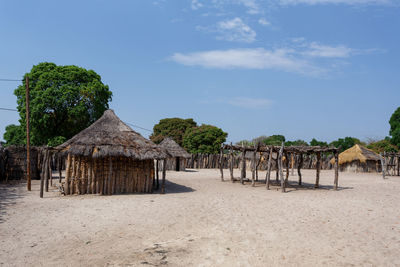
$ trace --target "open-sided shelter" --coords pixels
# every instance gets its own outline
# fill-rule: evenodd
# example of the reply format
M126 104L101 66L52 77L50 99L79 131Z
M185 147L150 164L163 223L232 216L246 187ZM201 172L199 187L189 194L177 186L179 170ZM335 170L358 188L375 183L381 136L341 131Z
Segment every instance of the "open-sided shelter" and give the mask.
M341 171L358 172L380 172L380 156L371 150L364 147L358 144L357 144L352 147L339 154L339 168ZM330 162L333 163L333 160Z
M56 149L67 155L65 187L64 189L66 194L98 194L133 193L149 193L153 191L154 171L154 159L164 159L168 156L163 149L140 135L119 119L111 109L104 112L103 116L86 129L82 131L63 144L57 147Z
M186 160L191 157L191 155L171 138L170 137L166 137L160 144L160 146L167 150L169 156L166 161L166 170L184 171L186 167Z

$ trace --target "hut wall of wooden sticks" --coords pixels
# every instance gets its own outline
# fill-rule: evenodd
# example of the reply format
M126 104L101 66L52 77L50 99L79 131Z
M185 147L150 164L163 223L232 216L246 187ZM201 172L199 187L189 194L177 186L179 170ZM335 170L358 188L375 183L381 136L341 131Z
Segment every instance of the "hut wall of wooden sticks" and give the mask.
M384 179L388 176L400 176L400 153L388 152L384 152L380 154L380 158L382 170L382 174Z
M146 160L137 160L126 157L109 157L94 159L90 157L76 156L68 155L67 160L65 187L65 194L102 194L107 195L123 193L149 193L153 192L153 183L155 175L154 168L154 160L150 159Z
M224 157L223 151L229 151L230 162L229 166L230 174L230 178L232 182L237 181L233 176L234 158L234 151L240 151L242 156L241 163L241 173L239 181L244 184L246 176L246 157L245 159L246 152L252 152L253 155L251 168L252 174L251 182L253 187L255 185L257 168L257 161L256 156L258 152L262 152L267 153L268 157L267 169L265 182L266 184L266 188L269 189L271 177L272 163L274 161L276 162L277 170L277 181L279 178L282 192L285 192L289 177L290 162L294 162L293 158L297 158L298 185L302 185L302 177L301 170L303 163L303 159L304 155L315 154L317 158L316 169L316 175L315 188L319 187L320 174L321 168L321 159L323 153L333 153L335 161L334 162L334 189L337 190L339 173L338 162L339 149L331 147L328 148L316 146L294 146L284 147L284 145L280 146L263 146L257 145L253 147L247 146L239 146L223 144L221 147L220 156L220 161L222 161ZM220 164L221 180L224 181L223 164ZM286 175L284 178L284 167L286 170Z

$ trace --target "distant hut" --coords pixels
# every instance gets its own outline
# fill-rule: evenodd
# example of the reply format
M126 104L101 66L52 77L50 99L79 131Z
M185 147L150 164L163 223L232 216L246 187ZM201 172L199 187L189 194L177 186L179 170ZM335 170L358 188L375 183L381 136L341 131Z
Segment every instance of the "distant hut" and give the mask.
M174 140L168 137L166 137L160 144L160 146L166 149L169 155L166 162L166 170L184 171L186 168L186 163L187 159L191 157L191 155L174 141Z
M350 148L339 154L339 167L340 171L359 172L380 172L380 163L379 165L380 160L379 155L371 150L364 147L358 144ZM334 164L334 159L332 159L330 164Z
M119 119L111 109L104 112L103 116L86 129L82 131L63 144L55 148L67 155L65 189L65 194L98 194L133 193L149 193L153 191L154 171L154 159L164 159L167 155L165 151L133 130Z

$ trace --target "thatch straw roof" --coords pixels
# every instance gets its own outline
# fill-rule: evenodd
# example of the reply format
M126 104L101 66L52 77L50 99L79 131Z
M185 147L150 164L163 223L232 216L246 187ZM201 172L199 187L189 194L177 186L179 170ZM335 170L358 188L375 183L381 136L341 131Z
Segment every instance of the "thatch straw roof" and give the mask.
M367 160L377 161L380 160L379 155L374 152L371 150L364 147L360 145L357 144L352 147L339 154L339 165L352 162L355 161L359 161L362 163L366 163ZM332 165L334 163L334 159L332 159L331 161Z
M167 150L168 154L172 157L190 158L191 156L190 154L175 142L172 138L166 137L159 145Z
M91 156L95 158L110 156L116 156L129 157L140 160L151 159L162 159L167 157L166 151L149 140L146 139L133 130L116 116L113 110L106 110L102 116L90 126L73 137L60 146L56 147L57 150L74 155L87 156Z

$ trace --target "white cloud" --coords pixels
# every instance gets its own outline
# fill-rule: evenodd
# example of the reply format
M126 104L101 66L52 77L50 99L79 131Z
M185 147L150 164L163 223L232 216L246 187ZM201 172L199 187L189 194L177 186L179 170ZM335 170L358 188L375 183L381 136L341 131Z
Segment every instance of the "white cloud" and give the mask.
M338 4L357 5L385 5L392 4L395 2L391 0L280 0L280 3L284 5L289 5L306 4L310 5L325 4Z
M346 58L353 54L356 51L352 49L342 45L336 46L332 46L320 45L314 42L308 46L308 49L302 54L313 57L332 58Z
M272 24L264 18L260 18L258 21L259 24L263 26L269 26Z
M229 20L221 21L217 23L217 31L221 33L221 36L217 37L217 39L222 40L232 41L245 42L250 43L255 41L256 33L253 29L243 22L240 18L236 17L236 18Z
M262 109L269 108L273 103L273 101L269 99L263 98L256 98L240 97L237 97L230 99L226 102L229 104L238 107L253 109Z
M239 3L243 4L247 9L247 13L250 14L255 15L253 14L258 14L260 13L260 9L258 4L256 0L239 0Z
M202 3L198 0L192 0L191 3L191 9L196 10L202 7L203 7L203 3Z
M257 48L253 49L242 49L216 50L184 54L180 53L175 53L171 58L171 60L184 65L191 66L200 66L208 68L212 68L231 69L235 68L250 69L270 69L309 75L318 75L323 73L324 69L316 66L298 56L294 55L295 51L288 49L267 50L263 48Z

